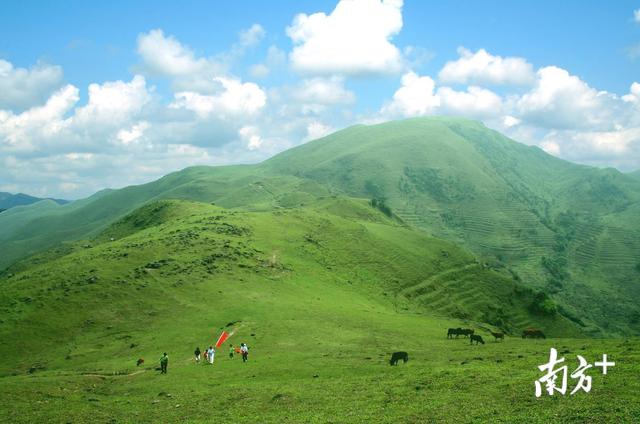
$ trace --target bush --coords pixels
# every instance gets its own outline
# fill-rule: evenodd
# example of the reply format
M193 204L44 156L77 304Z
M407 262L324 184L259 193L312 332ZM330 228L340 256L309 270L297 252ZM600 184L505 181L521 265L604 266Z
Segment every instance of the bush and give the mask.
M533 313L541 315L550 316L556 314L557 310L557 307L555 303L545 292L539 292L535 295L534 299L529 308Z
M381 198L374 198L370 200L370 205L375 208L379 210L384 214L389 217L392 217L393 214L391 208L386 204L385 199Z

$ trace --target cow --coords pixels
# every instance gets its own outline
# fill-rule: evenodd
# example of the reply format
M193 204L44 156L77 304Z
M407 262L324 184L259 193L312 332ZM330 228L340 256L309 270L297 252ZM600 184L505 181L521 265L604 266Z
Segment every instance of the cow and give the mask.
M144 364L144 360L143 358L139 358L136 363L136 367L137 365L138 367L143 364Z
M539 329L529 328L530 329L525 329L522 334L522 338L539 338L546 339L546 337L544 333L540 330Z
M504 341L504 333L500 332L497 332L489 331L493 337L494 337L496 342L500 339Z
M389 362L391 366L397 365L398 361L402 360L405 364L409 359L408 354L409 353L401 351L399 352L395 352L393 353Z
M462 335L466 337L475 333L473 329L463 329L459 327L457 328L449 328L447 334L447 338L451 338L455 335L457 339L458 335Z
M484 345L485 343L481 336L479 335L472 335L474 334L470 335L470 344L474 344L473 343L475 340L476 344L480 344L480 343Z

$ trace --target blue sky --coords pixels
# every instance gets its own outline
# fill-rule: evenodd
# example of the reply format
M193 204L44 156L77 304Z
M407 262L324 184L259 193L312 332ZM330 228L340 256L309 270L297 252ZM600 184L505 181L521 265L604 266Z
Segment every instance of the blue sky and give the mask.
M611 166L627 171L640 168L640 83L640 50L640 2L450 1L351 0L313 1L162 2L158 0L130 2L35 1L3 2L0 6L0 168L0 190L72 198L82 197L100 189L144 182L189 165L256 162L290 147L355 123L371 123L422 115L459 115L477 119L523 143L538 145L550 153L572 161L599 166Z

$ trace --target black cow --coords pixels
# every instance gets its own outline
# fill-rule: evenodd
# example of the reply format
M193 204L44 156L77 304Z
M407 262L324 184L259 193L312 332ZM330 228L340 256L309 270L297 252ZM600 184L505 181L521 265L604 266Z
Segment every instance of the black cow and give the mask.
M389 362L391 366L397 365L398 361L402 360L405 364L409 359L408 354L407 352L400 351L402 352L394 352Z
M481 336L479 335L471 335L470 338L470 344L474 344L473 343L475 340L476 344L480 344L480 343L484 345L485 343Z
M457 328L449 328L447 334L447 338L451 338L455 335L456 339L459 335L468 336L474 334L474 330L472 329L463 329L459 327Z

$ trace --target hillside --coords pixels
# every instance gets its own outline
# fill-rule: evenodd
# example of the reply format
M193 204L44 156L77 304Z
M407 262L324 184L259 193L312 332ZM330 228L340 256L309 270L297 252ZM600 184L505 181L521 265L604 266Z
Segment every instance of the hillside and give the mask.
M25 371L34 366L33 359L20 353L44 348L58 359L50 361L54 367L81 367L90 365L92 346L107 334L125 332L133 339L148 337L149 330L139 319L147 319L154 326L179 315L203 313L208 305L215 311L210 319L225 320L218 310L226 302L233 311L228 320L244 315L235 309L250 301L252 310L261 305L264 295L276 302L285 286L294 293L299 285L320 292L346 289L375 300L400 313L423 312L490 324L515 334L527 327L539 327L556 336L579 335L579 327L559 315L547 315L530 312L536 296L508 276L479 264L473 256L454 245L397 224L364 202L338 198L327 198L305 208L268 212L238 212L202 203L175 201L152 202L110 226L95 239L81 242L64 251L46 253L46 262L36 258L8 269L0 283L3 289L0 299L3 321L0 327L0 337L20 340L16 344L0 346L0 355L7 359L0 367L0 372ZM128 353L128 347L121 343L112 345L113 351L103 352L115 357ZM209 293L213 298L202 299L202 291ZM127 328L104 332L105 327Z
M403 222L435 236L458 244L478 257L481 262L511 273L522 285L548 293L559 304L562 314L577 322L587 334L600 335L638 334L640 330L640 310L634 300L640 293L637 282L640 272L640 180L614 170L576 165L553 157L534 147L519 144L473 121L453 118L418 118L369 126L358 125L282 153L261 164L244 166L188 168L147 184L99 193L87 199L54 208L36 205L3 212L0 216L0 267L62 242L95 236L116 220L148 202L165 198L173 198L212 202L223 207L257 211L297 208L323 196L339 193L354 197L382 199Z
M393 211L406 222L439 237L460 243L481 257L504 264L512 269L525 284L550 292L562 302L568 315L580 317L588 331L598 332L597 327L606 328L607 333L638 332L638 312L634 298L640 294L640 287L637 283L640 272L640 183L629 176L611 169L599 169L572 164L553 157L534 147L519 144L473 121L448 118L419 118L370 126L356 126L287 151L265 162L263 166L272 172L292 174L302 178L308 178L350 195L384 198Z
M532 313L529 307L535 295L499 271L480 266L472 255L454 245L401 225L360 200L329 196L302 208L273 211L241 212L207 204L182 201L155 201L129 214L92 239L69 245L66 251L50 252L45 263L32 262L2 277L0 337L13 342L0 344L0 396L7 401L0 408L1 421L151 421L216 420L246 422L325 422L336 416L348 419L348 410L359 404L359 419L411 422L425 416L468 423L478 419L547 419L575 414L625 420L639 411L631 402L625 410L611 410L606 406L625 372L633 374L634 345L597 342L584 346L585 340L555 339L578 334L578 327L559 315L545 317ZM587 404L573 396L561 405L550 398L529 405L535 366L551 346L561 345L593 357L604 349L622 362L620 371L605 381L598 374L594 378L595 391ZM215 366L195 365L190 358L193 348L210 344L223 328L234 332L230 343L246 342L252 348L248 365L226 357L226 347L219 350ZM471 326L488 341L485 346L469 346L467 340L446 340L447 327ZM517 334L523 325L543 328L552 340L522 340ZM488 320L517 333L501 343L490 341ZM388 354L397 349L409 350L411 360L401 368L388 367ZM155 359L166 350L171 359L167 377L154 373ZM483 408L459 409L459 402L482 401ZM504 383L510 387L509 396L499 395ZM144 366L135 368L136 358L148 359ZM441 302L422 301L435 295ZM486 386L499 377L503 384ZM467 319L444 318L453 313ZM626 392L614 394L623 402ZM205 389L194 392L194 384Z
M44 199L35 197L21 193L15 194L4 192L0 192L0 210L6 210L17 206L21 206L28 205L45 200L50 200L58 204L64 204L69 202L67 200L57 199Z

